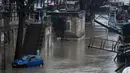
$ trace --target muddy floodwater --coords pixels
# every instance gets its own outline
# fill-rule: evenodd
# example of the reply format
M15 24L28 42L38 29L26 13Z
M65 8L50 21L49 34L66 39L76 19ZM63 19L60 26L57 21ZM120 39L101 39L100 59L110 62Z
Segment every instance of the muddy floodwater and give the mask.
M88 23L86 25L86 33L83 39L77 41L75 40L59 40L53 39L53 47L49 49L46 52L44 51L43 50L41 54L44 59L45 64L44 67L40 67L24 68L13 68L12 69L11 64L8 64L6 69L6 73L116 73L115 70L117 68L117 64L113 60L116 55L115 53L110 52L102 50L100 50L92 48L88 49L89 40L85 38L90 37L97 37L105 39L117 40L118 36L116 33L108 33L108 31L107 29L100 26L101 25L94 24L92 25ZM111 48L111 43L109 43L105 46L108 46L108 48ZM95 44L100 44L101 43L97 40ZM100 45L96 45L98 46Z

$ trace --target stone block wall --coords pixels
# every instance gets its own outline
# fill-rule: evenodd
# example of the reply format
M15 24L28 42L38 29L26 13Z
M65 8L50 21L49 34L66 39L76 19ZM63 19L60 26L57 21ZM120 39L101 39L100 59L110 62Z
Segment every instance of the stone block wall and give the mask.
M56 28L57 31L55 32L58 33L61 31L65 31L61 33L65 33L61 35L59 35L63 38L78 38L85 34L85 11L73 11L69 12L65 11L67 12L49 12L46 14L53 16L51 17L56 17L52 19L55 20L53 19L58 19L54 21L56 22L53 22L53 28ZM65 20L65 22L62 22L61 24L61 20ZM65 37L62 37L63 36Z
M65 37L68 38L80 37L81 36L85 33L85 13L84 12L80 12L74 15L71 15L67 17L67 21L66 25L68 26L69 24L70 28L68 32L68 29L66 29L67 31L65 33Z

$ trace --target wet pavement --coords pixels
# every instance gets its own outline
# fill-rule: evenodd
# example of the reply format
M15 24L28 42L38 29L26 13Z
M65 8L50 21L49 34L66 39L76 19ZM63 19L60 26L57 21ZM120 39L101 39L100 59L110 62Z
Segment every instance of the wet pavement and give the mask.
M104 28L95 28L99 25L95 25L93 28L91 25L92 24L86 24L86 34L84 38L85 39L78 40L69 40L71 41L65 40L58 40L54 39L53 43L53 47L45 51L43 48L41 55L45 62L45 63L44 67L40 67L24 68L12 68L11 66L11 62L12 58L10 61L8 59L8 65L6 67L6 73L116 73L115 70L117 67L116 63L113 60L116 55L116 54L111 52L95 49L94 48L88 49L89 40L86 39L88 37L93 37L95 36L101 38L106 38L111 39L116 41L118 36L117 34L113 33L108 33L108 30ZM9 55L6 57L11 58ZM10 52L7 53L10 54ZM109 43L108 46L110 45ZM112 47L107 47L110 48Z

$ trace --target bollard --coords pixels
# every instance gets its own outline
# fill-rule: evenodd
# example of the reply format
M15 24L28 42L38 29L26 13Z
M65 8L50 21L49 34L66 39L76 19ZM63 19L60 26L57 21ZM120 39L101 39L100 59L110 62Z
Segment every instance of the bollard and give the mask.
M37 50L37 55L40 55L40 50Z

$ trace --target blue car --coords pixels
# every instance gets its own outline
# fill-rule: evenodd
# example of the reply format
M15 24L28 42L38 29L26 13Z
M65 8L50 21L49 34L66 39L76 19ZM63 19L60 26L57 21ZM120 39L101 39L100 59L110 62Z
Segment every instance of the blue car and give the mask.
M28 67L39 66L43 66L44 64L43 60L40 56L36 55L27 55L25 56L24 56L20 59L14 60L12 64L12 67Z

